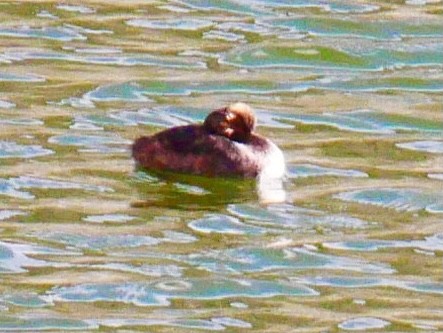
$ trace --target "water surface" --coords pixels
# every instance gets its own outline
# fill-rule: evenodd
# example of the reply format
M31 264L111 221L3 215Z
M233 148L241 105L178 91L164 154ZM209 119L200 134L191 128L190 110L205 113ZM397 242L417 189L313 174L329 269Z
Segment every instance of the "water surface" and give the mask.
M80 331L201 332L219 331L282 332L293 331L320 332L357 331L418 332L443 330L443 237L442 76L443 32L441 1L401 1L209 0L121 2L97 1L8 1L0 5L0 331ZM202 122L211 110L236 101L248 102L258 113L258 132L274 140L282 149L288 165L284 185L143 171L136 169L129 152L134 138L173 126Z

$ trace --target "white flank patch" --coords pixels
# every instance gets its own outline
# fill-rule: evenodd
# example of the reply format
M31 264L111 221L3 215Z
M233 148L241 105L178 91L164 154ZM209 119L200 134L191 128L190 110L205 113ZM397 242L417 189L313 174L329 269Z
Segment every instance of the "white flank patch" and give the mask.
M286 201L286 193L283 186L283 178L286 173L286 168L284 156L282 152L275 144L268 140L269 146L268 150L258 156L259 160L262 160L264 167L259 175L257 179L257 189L259 198L262 203L278 203Z

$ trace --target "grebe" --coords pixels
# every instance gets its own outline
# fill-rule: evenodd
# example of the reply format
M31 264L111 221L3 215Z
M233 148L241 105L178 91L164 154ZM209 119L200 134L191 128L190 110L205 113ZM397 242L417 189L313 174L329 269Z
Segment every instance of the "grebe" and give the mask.
M174 127L160 132L154 135L138 138L132 146L132 155L139 166L147 169L160 171L164 170L208 176L212 177L221 176L249 178L281 178L285 173L285 164L283 154L279 148L268 139L255 133L256 118L251 108L243 103L235 103L225 107L211 112L206 118L203 124L197 124Z

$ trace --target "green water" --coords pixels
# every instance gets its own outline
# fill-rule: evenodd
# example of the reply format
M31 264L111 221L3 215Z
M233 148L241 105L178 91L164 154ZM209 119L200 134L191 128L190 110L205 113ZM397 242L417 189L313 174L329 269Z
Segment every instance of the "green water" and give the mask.
M66 2L0 1L0 331L207 332L338 332L351 331L434 332L443 330L443 139L442 94L443 89L441 1L291 1L281 0L159 1L118 2L100 1ZM257 112L259 133L272 139L283 150L288 168L284 184L286 202L263 203L263 193L270 189L258 187L255 180L217 179L171 173L154 173L136 169L130 155L130 144L138 137L173 126L203 121L209 111L236 101L248 102Z

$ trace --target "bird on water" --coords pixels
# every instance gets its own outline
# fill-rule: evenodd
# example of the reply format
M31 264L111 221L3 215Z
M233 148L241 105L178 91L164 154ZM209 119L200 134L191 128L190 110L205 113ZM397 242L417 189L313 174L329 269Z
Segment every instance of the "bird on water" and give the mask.
M256 117L250 106L239 102L210 112L203 124L194 124L170 128L150 136L144 136L137 139L132 146L132 154L138 166L151 170L160 171L169 171L215 177L268 178L274 179L283 177L285 173L285 165L283 153L272 141L254 132L256 124Z

